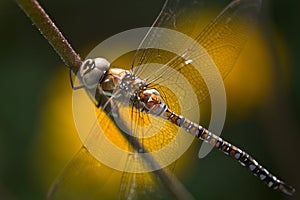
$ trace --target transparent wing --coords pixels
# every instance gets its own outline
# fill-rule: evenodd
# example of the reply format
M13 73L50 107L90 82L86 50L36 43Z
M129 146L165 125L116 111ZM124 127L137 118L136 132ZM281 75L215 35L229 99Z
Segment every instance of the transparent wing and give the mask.
M195 13L201 12L203 9L200 2L202 1L180 0L166 0L159 14L142 41L136 51L134 58L132 62L132 67L138 66L151 60L157 56L155 50L150 49L146 48L150 45L156 44L161 42L161 39L159 39L159 35L160 31L154 30L153 27L160 27L167 28L179 31L191 36L193 35L193 29L201 27L198 23L194 18Z
M173 140L176 134L177 127L172 126L169 122L162 130L156 129L162 125L158 118L150 119L148 115L139 112L130 106L115 102L110 107L109 104L104 104L103 107L95 108L95 112L97 116L97 121L93 124L92 128L84 141L84 145L58 178L52 186L49 192L48 199L130 199L149 199L152 197L156 199L171 199L170 191L161 183L168 181L169 184L178 185L177 183L170 182L171 178L164 176L163 178L150 170L150 172L139 173L149 168L149 160L145 160L141 154L137 154L137 150L133 148L133 144L129 144L132 140L127 140L121 130L116 121L112 116L116 114L111 110L117 109L119 117L123 119L126 126L132 126L129 130L134 130L134 134L138 134L145 133L149 131L156 134L147 138L139 140L143 145L143 148L147 148L147 151L154 152L159 150ZM104 157L109 157L113 159L119 167L120 171L110 168L99 162ZM113 151L105 142L105 138L115 147L122 150L123 154L121 157L125 158L125 164ZM162 160L167 160L167 155L158 157ZM128 118L128 112L131 113L133 118ZM123 172L121 171L133 171L137 173ZM145 129L146 124L151 125ZM157 120L153 121L149 124L150 120ZM160 160L155 159L155 163ZM171 169L174 165L168 167ZM100 125L100 129L96 128ZM91 151L93 155L88 152Z
M192 196L177 179L172 173L173 167L175 166L170 167L146 173L132 173L124 172L123 174L119 192L119 199L131 199L135 200L144 199L183 199L190 200L194 199ZM140 162L141 162L140 157L130 156L127 161L131 163L129 166L134 168L137 167L141 167Z
M117 195L116 196L117 190L113 191L114 188L107 189L108 185L111 184L108 180L111 180L111 182L118 182L121 176L121 173L118 173L100 163L86 150L83 146L76 155L55 181L51 187L48 193L47 199L99 199L103 198L103 197L116 199Z
M210 66L204 67L206 71L198 68L192 63L204 63L201 65L206 65L211 58L215 63L223 79L232 69L246 41L252 25L256 22L261 3L261 0L237 0L233 1L213 20L205 27L203 28L202 18L205 17L203 8L201 6L203 1L178 1L167 1L155 23L141 43L140 47L136 52L133 61L132 69L139 77L150 63L162 63L178 71L189 81L196 93L198 101L201 102L208 96L209 92L206 86L203 76L210 76L209 72ZM185 33L196 41L198 44L176 44L176 38L169 38L163 35L161 30L155 29L156 26L170 29ZM180 48L182 45L181 54L177 55L173 55L169 52L158 49L148 48L149 44L158 46L162 46L167 42L172 42ZM162 68L152 75L153 79L162 82L168 78L170 72ZM203 51L198 51L196 47L199 43L203 47ZM200 23L199 27L196 23ZM207 77L212 79L214 77Z
M145 199L171 199L171 194L163 184L159 177L153 172L143 173L132 173L124 172L122 176L119 192L119 199L130 199L134 200ZM144 161L138 156L132 155L128 156L128 160L127 167L135 168L146 167ZM140 169L135 169L138 171Z
M185 151L184 147L188 147L190 145L186 145L186 139L191 142L191 138L186 134L181 134L177 132L183 131L169 122L158 117L147 114L138 110L133 106L131 101L118 100L113 107L117 109L118 114L117 115L112 111L115 123L125 132L131 136L126 138L129 143L129 148L131 153L127 153L127 160L124 166L124 171L121 182L119 195L121 199L170 199L170 185L173 185L180 194L176 194L187 199L190 195L183 187L179 187L180 183L176 180L169 177L173 175L165 174L165 169L160 168L167 168L172 170L178 157ZM156 86L162 91L171 99L176 100L175 94L165 86ZM180 107L179 103L175 102L172 105L172 109L179 111ZM124 126L128 128L129 132L122 128ZM167 182L168 183L167 187L163 184ZM186 137L178 138L178 135ZM159 175L156 171L160 171Z

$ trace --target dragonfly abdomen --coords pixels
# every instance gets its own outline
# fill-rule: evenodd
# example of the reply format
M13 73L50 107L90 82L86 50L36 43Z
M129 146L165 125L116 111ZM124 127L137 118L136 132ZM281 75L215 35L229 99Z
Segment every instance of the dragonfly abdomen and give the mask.
M288 195L293 195L295 189L274 176L270 173L263 167L251 156L247 153L239 148L233 145L207 130L197 123L195 123L187 119L183 116L177 114L169 109L161 98L158 91L154 89L149 89L138 92L138 97L139 101L134 101L135 107L142 111L156 116L161 117L182 128L187 132L205 142L220 150L232 158L237 161L243 166L252 172L252 174L256 176L274 190L278 190Z
M282 181L270 173L263 167L252 157L249 154L237 147L224 140L218 136L212 133L198 124L191 121L182 116L175 113L170 110L167 107L165 111L162 115L164 118L182 128L189 133L198 138L218 149L228 155L232 158L237 161L243 166L252 172L252 174L256 176L261 180L266 183L269 187L275 190L278 190L288 195L292 195L296 190L292 187L286 184Z

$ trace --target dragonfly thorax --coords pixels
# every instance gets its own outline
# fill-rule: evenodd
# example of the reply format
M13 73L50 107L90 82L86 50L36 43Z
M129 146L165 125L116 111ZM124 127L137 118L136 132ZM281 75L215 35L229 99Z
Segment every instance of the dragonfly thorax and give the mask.
M123 101L128 102L132 101L132 99L136 99L136 94L137 96L138 91L142 90L147 87L144 85L146 85L145 81L134 75L134 74L127 70L119 69L116 68L111 70L123 70L123 74L122 78L120 78L118 83L115 89L115 91L114 93L116 94L115 98L118 98L119 101Z
M102 58L96 58L94 59L88 59L84 61L79 70L81 80L85 87L89 89L94 89L102 80L105 75L105 74L109 68L110 64L106 59Z
M105 76L99 86L100 86L102 91L104 95L111 97L112 95L114 99L121 103L127 105L132 105L140 111L143 112L148 113L152 115L159 116L167 109L166 105L161 98L160 94L157 90L152 88L148 88L146 81L140 78L135 75L130 71L118 68L112 68L107 71Z

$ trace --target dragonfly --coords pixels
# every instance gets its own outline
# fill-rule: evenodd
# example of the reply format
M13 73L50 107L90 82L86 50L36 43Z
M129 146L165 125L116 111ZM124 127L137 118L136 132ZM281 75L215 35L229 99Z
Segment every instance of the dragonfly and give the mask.
M104 58L100 57L86 59L78 70L77 77L82 85L76 87L71 77L72 88L76 90L84 88L96 106L98 121L105 135L114 141L114 136L108 136L110 131L120 132L124 138L122 142L127 143L128 159L121 180L118 198L123 199L140 199L146 197L165 197L162 190L155 192L162 185L147 173L132 173L132 168L148 168L160 166L161 163L152 158L143 158L143 153L155 152L174 140L177 130L183 131L221 151L246 168L271 188L291 196L296 190L268 171L251 156L246 152L200 125L198 121L194 121L181 114L180 106L176 100L174 93L182 91L194 90L196 99L201 103L208 97L210 92L205 83L205 79L198 73L193 64L199 62L206 64L207 59L211 58L219 70L223 80L233 67L248 37L252 25L256 23L261 4L261 0L233 0L207 25L202 28L193 24L197 19L201 3L194 1L166 0L160 13L134 53L131 64L122 68L116 67ZM53 185L49 193L49 199L55 198L64 181L76 171L88 165L92 166L103 175L101 184L112 177L111 173L106 173L107 168L100 165L98 161L89 154L89 147L83 147L75 158ZM189 44L179 55L159 49L149 48L151 43L163 43L166 38L162 38L155 27L167 28L185 33L195 40L196 44ZM188 88L177 82L176 74L181 74L192 87ZM95 136L91 130L87 139L96 149L101 147L94 142ZM150 131L144 127L148 126L157 131L157 135L144 136ZM196 50L197 43L203 47L205 53ZM173 92L162 84L176 86ZM163 127L160 131L155 129L158 123L163 123ZM100 186L92 186L88 185L89 189L97 190ZM154 67L148 63L160 63L159 67ZM97 175L91 175L90 179L96 179ZM131 134L123 134L127 131ZM172 147L176 148L176 142Z

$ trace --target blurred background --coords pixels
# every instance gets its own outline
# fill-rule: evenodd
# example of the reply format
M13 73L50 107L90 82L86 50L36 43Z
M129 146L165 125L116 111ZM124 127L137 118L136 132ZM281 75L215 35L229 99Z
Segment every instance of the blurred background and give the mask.
M296 188L295 197L288 197L270 189L244 169L218 151L213 151L203 159L199 160L197 156L200 145L197 140L177 163L175 171L179 179L193 195L197 199L299 199L300 177L299 147L300 143L300 45L299 2L291 0L282 1L276 0L270 1L264 0L260 26L254 33L233 70L225 81L228 110L222 137L246 150L270 171ZM51 47L29 20L15 2L5 0L0 2L0 62L1 70L0 87L1 91L0 108L0 199L44 199L51 184L80 148L81 144L72 119L72 92L69 81L67 69ZM141 0L125 1L121 0L103 1L94 0L84 1L46 1L42 0L41 4L77 52L83 57L96 45L108 37L131 28L150 26L161 9L163 1L151 1Z

